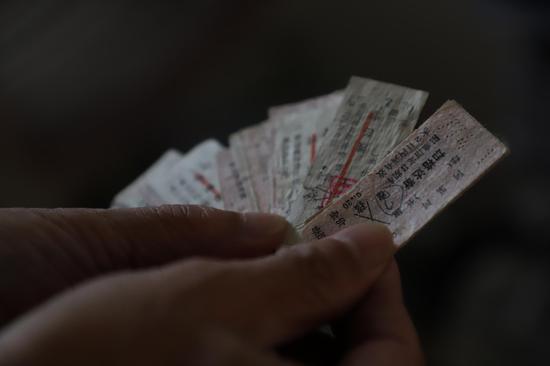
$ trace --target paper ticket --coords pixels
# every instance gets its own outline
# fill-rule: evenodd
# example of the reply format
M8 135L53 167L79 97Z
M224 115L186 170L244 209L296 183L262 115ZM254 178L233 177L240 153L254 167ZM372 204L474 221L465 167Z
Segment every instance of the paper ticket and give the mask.
M273 152L273 165L272 169L274 180L272 212L276 213L285 217L289 217L293 205L301 191L301 185L317 155L319 147L329 126L332 122L343 97L343 93L334 93L326 97L317 99L315 104L308 108L302 105L298 108L293 108L294 112L284 114L279 117ZM292 110L287 107L287 111Z
M275 144L277 136L285 131L281 123L287 116L301 114L303 118L295 118L295 124L309 124L318 122L324 127L316 132L313 145L318 146L322 136L326 133L328 123L334 115L335 109L342 99L343 91L337 91L332 93L298 102L269 108L269 120L241 130L231 135L229 139L233 162L239 173L239 184L246 193L246 200L242 202L241 207L246 207L249 211L272 212L270 211L280 212L274 207L275 195L275 183L274 178L276 174L272 165L274 161L273 157L278 156L280 152ZM330 116L323 119L327 106L331 106ZM301 179L306 176L302 173Z
M223 203L220 190L216 160L217 154L224 149L219 142L213 139L210 139L203 142L192 149L186 154L167 171L152 178L150 185L151 187L149 200L156 205L165 204L196 204L218 208L223 208Z
M354 224L371 221L387 225L391 230L396 245L403 245L432 218L456 198L507 153L507 148L459 105L453 101L448 101L433 115L389 154L364 178L352 189L327 207L310 221L303 229L302 234L305 240L319 239Z
M400 142L413 130L421 110L427 98L426 92L395 85L357 77L352 77L346 91L344 99L328 131L327 135L309 172L302 185L302 192L299 196L299 202L295 203L289 220L300 229L315 214L352 187L363 177L394 147Z
M231 153L231 165L234 165L239 174L238 185L239 189L246 191L246 202L247 211L260 211L256 194L252 182L252 173L247 156L247 151L249 148L249 140L240 132L230 135L229 140L229 150ZM254 130L256 126L249 128ZM232 176L236 178L234 174Z
M218 173L223 201L224 205L224 209L232 211L243 212L250 212L255 210L255 203L253 203L254 198L250 196L249 192L245 187L250 176L242 176L237 165L234 160L232 150L226 149L217 154L217 159Z
M258 125L252 126L244 129L230 136L230 148L234 155L235 163L241 174L241 180L245 187L243 187L252 198L250 204L251 208L261 212L268 212L271 210L273 191L271 163L271 157L273 150L274 136L277 131L271 122L263 122Z
M183 156L179 151L172 149L167 151L148 169L143 173L133 182L127 187L115 196L112 203L112 207L143 207L153 205L153 203L147 200L152 196L150 183L158 177L163 177Z

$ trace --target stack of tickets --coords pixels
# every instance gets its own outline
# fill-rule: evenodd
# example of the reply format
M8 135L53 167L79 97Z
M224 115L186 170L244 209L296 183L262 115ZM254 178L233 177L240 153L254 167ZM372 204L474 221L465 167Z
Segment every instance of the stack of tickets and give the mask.
M266 121L239 131L230 136L228 149L213 139L202 142L185 154L172 150L167 151L145 172L114 198L113 207L157 206L164 204L196 204L240 212L249 211L270 212L285 216L305 240L320 239L350 225L366 221L382 223L388 226L393 234L396 245L402 245L439 212L507 153L507 148L457 103L449 100L414 131L418 118L428 96L424 91L353 76L346 89L293 104L269 108Z

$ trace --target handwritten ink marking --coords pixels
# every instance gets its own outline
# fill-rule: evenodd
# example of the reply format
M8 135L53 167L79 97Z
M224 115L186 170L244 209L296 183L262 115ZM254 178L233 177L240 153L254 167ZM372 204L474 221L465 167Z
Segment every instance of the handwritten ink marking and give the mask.
M380 209L386 214L391 215L397 210L401 208L404 196L404 190L402 186L395 184L393 185L388 185L381 188L376 194L376 201Z
M204 175L195 172L194 177L195 175L195 179L205 187L207 191L211 192L214 196L216 200L221 201L222 197L220 192L216 189L212 183L210 183Z
M317 138L316 133L313 133L311 136L310 149L310 164L312 164L315 159L316 153L316 142Z
M369 202L366 200L362 201L359 201L354 207L354 216L372 221L381 223L385 224L389 224L389 222L388 222L374 218ZM368 213L366 212L364 211L368 211Z

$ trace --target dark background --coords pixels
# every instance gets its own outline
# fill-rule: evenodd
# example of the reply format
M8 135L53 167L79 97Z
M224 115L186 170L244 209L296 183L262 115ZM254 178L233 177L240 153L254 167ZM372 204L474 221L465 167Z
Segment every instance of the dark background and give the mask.
M345 86L350 75L359 75L431 91L422 121L447 99L456 99L510 146L512 153L453 206L437 218L398 254L406 299L432 365L537 365L550 363L550 224L549 119L544 110L550 100L550 15L547 1L494 0L360 1L230 1L214 0L167 2L112 1L10 1L0 3L0 206L58 207L63 206L107 207L112 197L170 146L185 150L211 135L223 141L230 132L263 120L269 106L323 94Z

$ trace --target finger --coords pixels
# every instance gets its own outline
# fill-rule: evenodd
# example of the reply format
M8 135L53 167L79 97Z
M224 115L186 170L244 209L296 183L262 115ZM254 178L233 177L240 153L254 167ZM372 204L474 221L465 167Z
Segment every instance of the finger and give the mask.
M303 333L349 309L371 286L389 262L395 250L390 232L382 225L363 224L342 231L329 238L306 244L298 245L282 251L274 256L243 263L232 279L242 287L235 290L232 301L247 305L247 321L235 325L243 327L242 331L249 337L264 345L278 344Z
M194 206L165 206L157 208L100 210L82 209L0 209L0 266L3 270L0 280L0 321L1 325L56 293L82 281L104 273L119 270L155 266L188 256L233 257L251 257L273 253L282 241L289 226L283 218L266 214L242 214Z
M348 338L355 345L352 349L344 358L342 365L348 366L363 365L401 365L405 364L415 366L424 364L421 348L414 326L403 303L398 267L393 260L379 279L375 282L367 295L349 318L347 322Z
M190 205L169 205L156 208L109 210L104 212L106 218L118 230L122 230L123 239L129 238L133 241L134 249L143 250L144 254L138 260L148 263L153 257L174 259L174 255L178 256L206 256L236 258L261 256L272 253L281 245L290 226L281 216L263 213L240 213ZM155 245L151 246L152 241Z
M0 365L203 365L256 365L275 366L290 365L267 351L252 347L220 327L212 326L206 321L199 321L185 314L181 317L158 304L155 296L158 285L151 280L150 272L136 272L107 276L67 292L30 313L0 333ZM210 305L202 299L203 308Z
M251 257L273 253L282 242L289 225L283 218L275 215L256 213L244 214L191 205L169 205L152 208L97 210L91 209L32 210L33 215L41 220L40 224L63 244L74 245L92 255L99 267L111 269L134 267L146 267L165 263L182 257L195 256L228 257Z

